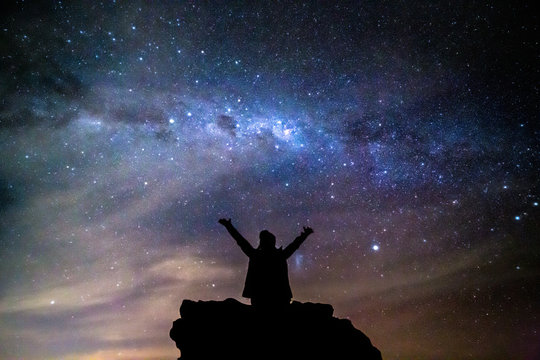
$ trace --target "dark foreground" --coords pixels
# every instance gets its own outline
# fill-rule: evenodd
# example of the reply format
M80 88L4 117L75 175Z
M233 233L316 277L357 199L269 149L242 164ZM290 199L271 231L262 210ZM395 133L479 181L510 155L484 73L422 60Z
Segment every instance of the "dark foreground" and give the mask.
M381 360L381 352L372 345L368 337L353 326L349 320L334 318L332 305L294 302L285 308L269 311L260 310L232 299L222 301L198 301L184 300L180 309L181 318L175 320L169 334L181 352L181 360L222 359L292 359L336 359Z

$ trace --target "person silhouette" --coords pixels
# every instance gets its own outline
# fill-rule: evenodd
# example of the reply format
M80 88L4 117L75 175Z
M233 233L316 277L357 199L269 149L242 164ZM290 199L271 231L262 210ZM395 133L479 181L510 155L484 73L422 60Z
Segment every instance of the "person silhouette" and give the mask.
M261 231L259 236L260 240L259 245L256 249L245 239L231 223L231 219L220 219L219 223L223 225L228 231L230 235L234 238L241 249L249 258L248 269L242 296L250 299L252 305L261 308L271 308L282 307L290 304L292 293L289 282L288 273L287 260L300 246L313 231L310 227L304 227L300 235L284 249L282 247L276 248L276 239L274 235L267 230Z

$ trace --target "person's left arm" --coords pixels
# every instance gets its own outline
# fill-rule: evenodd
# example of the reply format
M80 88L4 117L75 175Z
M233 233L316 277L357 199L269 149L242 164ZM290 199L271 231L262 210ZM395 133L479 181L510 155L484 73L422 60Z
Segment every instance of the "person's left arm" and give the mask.
M255 250L251 244L239 233L237 229L233 226L230 218L228 219L223 218L218 221L227 229L229 233L235 240L245 254L249 257L251 257Z

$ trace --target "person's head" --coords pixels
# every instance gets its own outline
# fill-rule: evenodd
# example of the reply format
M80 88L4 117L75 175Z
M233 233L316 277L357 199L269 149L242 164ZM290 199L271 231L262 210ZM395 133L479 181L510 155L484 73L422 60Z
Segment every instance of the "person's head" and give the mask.
M274 235L270 232L268 230L265 230L261 231L259 236L260 240L259 244L259 248L264 250L267 249L274 249L276 244L276 239Z

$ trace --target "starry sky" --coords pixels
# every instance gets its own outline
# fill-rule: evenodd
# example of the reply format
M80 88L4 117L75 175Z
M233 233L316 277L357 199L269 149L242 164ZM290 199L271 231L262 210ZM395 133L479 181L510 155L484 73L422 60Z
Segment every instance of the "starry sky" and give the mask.
M527 1L328 1L312 2L290 1L11 1L3 2L0 18L0 155L0 358L5 359L175 359L179 352L167 335L183 299L241 299L247 259L217 220L226 216L255 247L259 231L266 228L276 234L278 246L287 245L308 225L316 231L289 260L289 274L295 300L331 303L337 316L349 319L371 339L386 359L534 359L540 355L539 133L538 19Z

